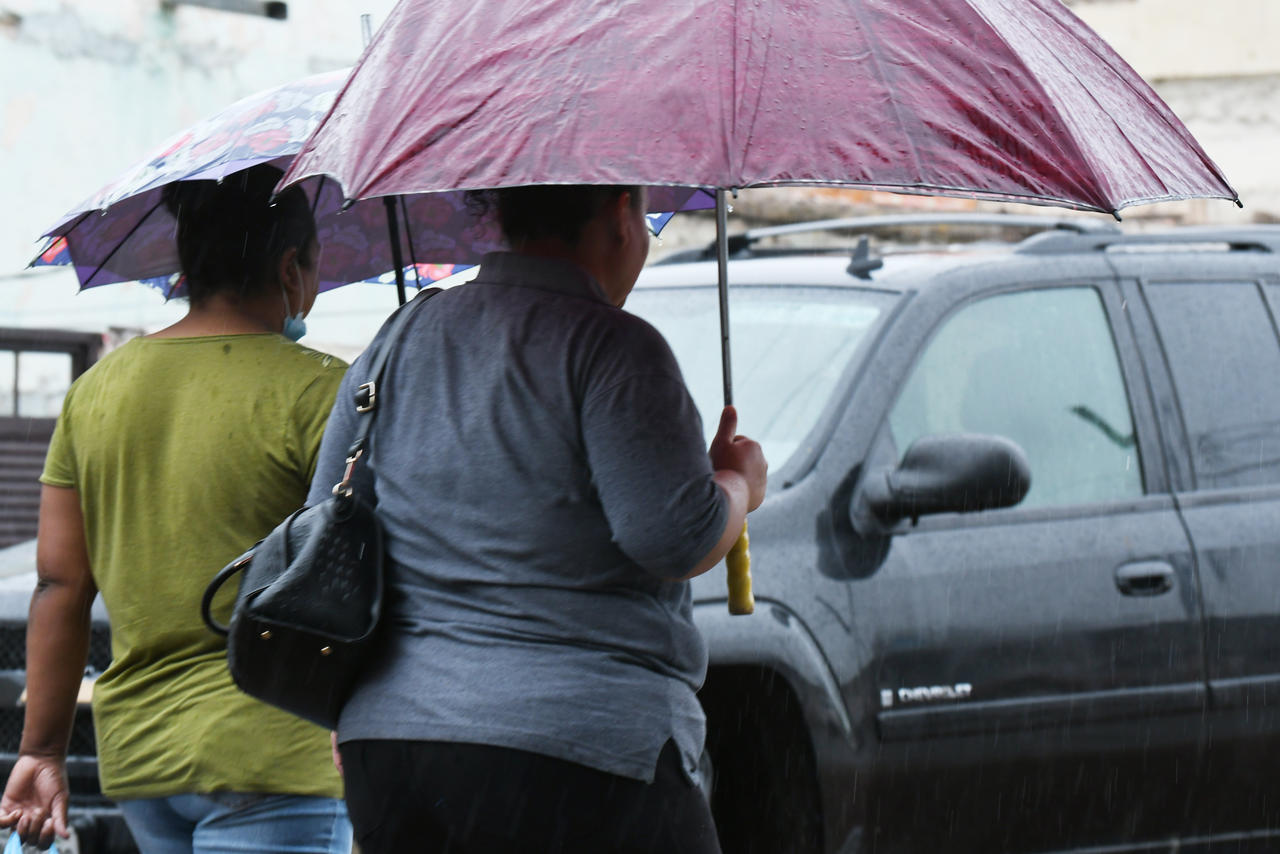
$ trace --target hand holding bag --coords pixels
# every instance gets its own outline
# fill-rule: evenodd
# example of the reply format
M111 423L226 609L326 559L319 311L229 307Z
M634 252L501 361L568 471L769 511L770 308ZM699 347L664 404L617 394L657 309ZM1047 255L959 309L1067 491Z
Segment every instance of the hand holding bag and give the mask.
M383 589L382 529L372 506L352 486L355 465L368 454L365 446L377 407L378 385L389 354L416 308L440 290L430 288L400 311L369 368L370 379L356 391L355 404L362 421L347 456L345 473L328 500L294 512L251 549L221 570L209 584L202 599L202 617L211 630L227 637L229 670L235 683L249 695L330 729L336 728L339 715L353 685L367 661L380 618ZM211 614L212 600L224 583L243 573L229 628L218 623Z

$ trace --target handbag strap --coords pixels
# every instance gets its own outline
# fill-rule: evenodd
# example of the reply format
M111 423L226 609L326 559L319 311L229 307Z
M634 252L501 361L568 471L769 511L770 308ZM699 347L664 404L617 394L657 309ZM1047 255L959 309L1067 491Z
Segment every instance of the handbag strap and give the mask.
M369 379L357 387L353 396L356 411L360 416L358 429L347 454L346 465L342 480L334 486L332 491L335 496L351 497L352 491L351 483L356 463L366 454L365 447L376 414L378 402L378 387L391 352L420 304L441 292L442 288L430 288L423 291L395 314L388 332L371 358L367 375Z
M253 557L254 547L220 570L206 588L201 600L201 612L203 620L208 628L215 633L224 637L229 635L229 627L218 622L212 614L212 606L215 595L228 580L246 569Z

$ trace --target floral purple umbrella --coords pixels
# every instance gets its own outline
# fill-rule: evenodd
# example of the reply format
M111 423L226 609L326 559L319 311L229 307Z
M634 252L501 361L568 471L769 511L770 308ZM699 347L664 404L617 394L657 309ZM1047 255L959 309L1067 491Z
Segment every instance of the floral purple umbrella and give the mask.
M271 163L284 170L328 111L350 70L313 75L248 97L182 131L71 210L44 234L49 239L31 266L72 264L82 288L135 280L160 288L168 297L182 295L174 222L161 200L163 186L179 180L216 180L259 163ZM463 193L388 197L383 202L348 205L334 182L322 179L303 184L315 212L321 244L321 291L358 281L396 281L402 297L406 271L420 284L477 263L480 257L503 244L498 230L492 221L477 221L465 205ZM662 212L714 206L713 197L697 190L666 188L656 192L650 210Z

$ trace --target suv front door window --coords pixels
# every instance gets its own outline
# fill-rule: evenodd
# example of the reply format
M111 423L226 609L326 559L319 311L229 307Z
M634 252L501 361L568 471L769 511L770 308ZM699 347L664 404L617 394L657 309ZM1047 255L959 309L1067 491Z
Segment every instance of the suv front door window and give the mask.
M1031 489L1020 507L1084 503L1141 495L1143 488L1132 419L1114 344L1097 291L1082 287L1019 292L988 298L962 309L943 326L922 356L889 417L893 438L900 455L920 436L939 433L986 433L1012 438L1026 453L1032 470Z

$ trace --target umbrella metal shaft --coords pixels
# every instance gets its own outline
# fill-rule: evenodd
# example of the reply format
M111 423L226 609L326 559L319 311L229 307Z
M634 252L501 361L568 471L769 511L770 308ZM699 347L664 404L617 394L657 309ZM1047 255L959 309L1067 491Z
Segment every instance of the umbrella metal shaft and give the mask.
M716 209L718 288L720 319L724 404L728 406L733 404L733 395L731 367L727 261L728 257L727 216L728 208L726 190L716 189Z

